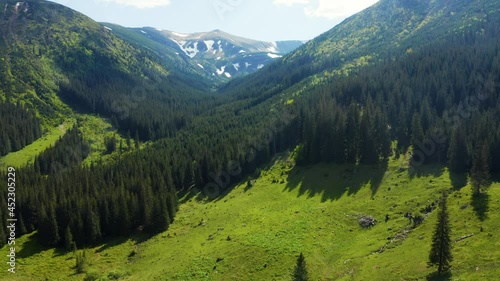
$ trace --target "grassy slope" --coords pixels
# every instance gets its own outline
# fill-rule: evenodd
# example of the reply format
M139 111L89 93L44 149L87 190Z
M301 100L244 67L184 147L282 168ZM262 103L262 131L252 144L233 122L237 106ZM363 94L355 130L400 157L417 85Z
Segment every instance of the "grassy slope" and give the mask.
M91 147L91 154L84 160L83 165L89 165L92 163L106 162L118 160L120 156L119 149L120 140L123 142L124 154L128 151L126 143L126 136L121 135L111 124L109 120L95 115L77 114L72 114L64 123L57 127L51 129L41 138L19 151L8 154L0 159L0 169L5 169L10 166L21 167L28 164L32 164L36 156L55 144L65 133L69 129L75 125L75 118L80 119L80 129L85 139ZM106 155L105 138L112 138L114 135L117 140L117 151ZM135 146L132 135L131 143L132 151ZM147 144L141 144L142 148Z
M64 135L66 131L74 125L74 119L69 119L59 126L48 130L43 136L31 144L19 151L10 153L0 158L0 169L5 169L9 166L17 167L21 167L28 164L32 164L36 156L38 155L46 149L52 146L56 143L58 139Z
M415 213L422 207L437 199L441 191L452 186L448 172L437 166L427 166L420 176L411 177L400 160L390 160L387 171L377 167L362 167L356 171L347 166L319 165L307 168L292 168L289 162L279 161L257 179L250 189L246 183L236 187L218 201L200 202L192 199L182 205L175 222L167 232L140 243L133 240L118 240L88 250L91 270L104 277L113 272L123 276L123 280L225 280L290 280L289 276L299 252L304 252L312 280L421 280L434 270L426 265L432 233L436 219L436 212L431 213L421 226L408 234L406 239L393 238L408 226L408 220L402 216L408 211ZM500 275L500 240L497 232L500 216L500 184L496 183L488 191L488 210L477 210L470 202L470 186L454 191L449 200L453 240L461 236L474 233L473 237L454 243L453 280L493 280ZM71 253L67 254L51 249L41 249L29 236L19 239L18 272L14 279L2 272L0 280L81 280L84 275L75 275L73 268L75 261ZM371 229L361 229L358 225L358 214L372 215L380 222ZM374 253L387 244L384 253ZM334 186L337 192L323 191ZM392 218L387 222L383 222L387 213ZM132 251L137 253L134 257L128 258ZM211 233L214 240L207 240ZM484 232L478 231L482 225ZM217 263L217 258L224 258Z
M91 154L84 160L83 165L89 165L92 163L106 162L118 160L120 157L119 149L121 141L123 144L124 154L129 150L126 143L126 136L121 135L111 124L110 120L94 115L79 115L80 123L80 129L84 138L91 147ZM111 138L115 135L117 142L117 150L110 154L106 154L105 139L107 138ZM133 136L131 136L131 150L133 150L135 146Z

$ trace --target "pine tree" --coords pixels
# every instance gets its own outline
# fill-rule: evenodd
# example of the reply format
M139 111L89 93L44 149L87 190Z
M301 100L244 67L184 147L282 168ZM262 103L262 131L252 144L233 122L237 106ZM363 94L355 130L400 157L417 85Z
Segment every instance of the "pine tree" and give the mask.
M140 149L140 145L139 134L137 130L135 136L134 140L135 148L136 149L138 149L136 150Z
M0 247L3 247L7 242L7 235L5 229L4 231L4 227L0 227Z
M465 135L462 128L460 127L453 132L450 142L450 145L448 153L449 161L449 167L450 171L457 173L463 173L467 171L468 155L466 142Z
M81 251L76 254L76 266L75 266L77 274L83 273L86 272L87 268L87 260L86 251L84 250L82 251Z
M476 149L473 158L473 164L470 173L471 181L474 192L475 195L479 195L481 191L481 188L487 186L489 182L490 178L489 165L488 166L489 158L489 152L488 145L485 143L480 147Z
M360 143L360 162L364 164L374 164L378 162L378 152L375 141L375 135L376 131L371 121L371 117L369 112L365 112L361 118L360 131L359 135Z
M131 148L131 140L130 131L128 131L127 134L126 138L126 142L128 150L132 149Z
M49 246L54 246L58 244L60 238L58 233L59 233L57 222L55 215L55 212L53 206L49 206L48 208L42 207L40 211L38 230L38 235L42 244Z
M293 277L292 281L305 281L309 280L305 259L302 253L300 253L299 257L298 257L296 266L294 270Z
M411 140L410 144L412 145L414 151L418 150L419 149L418 144L424 141L424 131L422 127L420 115L419 113L414 113L412 120L412 129ZM420 158L419 161L421 160Z
M67 226L65 231L64 238L64 246L67 251L72 250L73 247L75 242L74 242L72 233L69 226Z
M450 267L450 262L453 260L451 250L451 231L449 223L449 219L447 209L447 195L443 194L439 204L440 209L438 215L438 219L435 230L433 235L431 251L429 257L429 265L438 265L438 273L442 274L448 271Z

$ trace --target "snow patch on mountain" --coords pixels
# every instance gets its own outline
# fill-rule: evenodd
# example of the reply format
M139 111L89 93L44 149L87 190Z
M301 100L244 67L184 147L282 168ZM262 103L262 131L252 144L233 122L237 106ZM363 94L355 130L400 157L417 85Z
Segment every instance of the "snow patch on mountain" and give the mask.
M218 69L216 70L218 71L216 71L218 75L222 75L225 71L226 66L222 66L220 70Z
M231 78L231 74L227 72L224 73L227 78Z
M188 57L193 58L197 55L199 51L198 48L198 42L194 42L192 45L185 41L177 41L173 39L170 39L173 41L178 44L178 45L181 49ZM187 43L189 44L186 44ZM189 46L186 46L187 45Z
M270 53L266 54L271 58L275 59L276 58L281 58L282 56L276 54Z
M240 65L239 63L235 63L237 64L233 64L233 67L237 70L235 71L239 71Z
M190 34L185 34L174 32L172 32L172 34L177 36L180 37L188 37L189 35Z
M246 68L247 68L252 65L253 64L251 64L247 62L245 62L245 64Z
M213 46L215 43L215 41L213 40L205 40L204 42L206 45L208 49L207 52L209 52L213 50ZM215 55L215 52L214 53Z
M259 64L257 68L258 69L260 69L264 67L264 64Z
M200 68L205 69L203 66L204 65L198 64L197 64Z
M274 53L279 53L277 43L275 42L270 42L271 44L271 46L267 48L267 52Z

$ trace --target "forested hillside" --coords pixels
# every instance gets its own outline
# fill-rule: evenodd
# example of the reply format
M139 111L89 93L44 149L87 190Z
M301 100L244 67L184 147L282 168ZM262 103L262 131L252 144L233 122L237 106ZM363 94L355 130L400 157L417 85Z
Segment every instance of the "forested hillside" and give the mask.
M80 112L100 114L113 119L122 132L138 133L141 139L156 139L173 135L196 115L216 105L215 98L208 95L209 82L198 77L185 74L181 68L148 50L136 47L118 38L102 26L83 15L57 4L45 1L26 1L19 4L15 1L3 1L4 11L0 16L2 45L1 52L3 58L0 62L3 79L2 86L3 98L13 102L21 101L27 109L36 112L44 127L58 125L72 112L65 104Z
M500 172L500 106L500 4L494 0L471 1L416 1L382 0L377 4L358 14L278 61L249 76L230 82L214 93L208 81L191 76L162 61L155 53L117 38L100 25L73 11L45 1L27 1L20 6L11 1L0 1L6 8L0 19L2 23L2 81L0 110L0 124L6 124L6 133L23 124L24 131L1 136L0 155L19 149L41 136L41 127L59 124L61 120L74 114L102 114L128 139L127 154L122 147L115 161L82 164L91 151L79 128L79 122L51 148L40 154L32 164L18 169L16 216L19 220L18 236L37 231L37 241L46 246L70 249L94 246L114 238L139 234L156 234L167 230L174 220L180 204L195 196L201 200L219 200L242 180L248 181L247 189L252 187L252 180L260 177L261 168L282 152L289 151L298 166L314 167L322 162L345 165L354 170L377 166L383 175L368 173L372 188L372 200L391 160L403 163L398 172L414 177L428 176L426 167L430 164L447 168L452 176L450 182L456 190L466 186L468 176L476 197L486 192L492 177ZM325 188L325 193L342 194L347 187L335 185ZM6 222L6 199L2 193L0 204L1 221ZM107 138L110 152L116 150L117 142ZM5 243L5 230L0 230L0 246ZM150 142L141 149L139 142ZM6 138L16 146L7 146ZM0 178L5 178L5 171L0 171Z
M0 157L5 155L11 152L20 150L41 136L42 133L39 120L34 116L32 112L29 112L19 104L15 105L9 102L5 103L0 101L0 128L3 128L0 132L0 138L2 145L0 148Z

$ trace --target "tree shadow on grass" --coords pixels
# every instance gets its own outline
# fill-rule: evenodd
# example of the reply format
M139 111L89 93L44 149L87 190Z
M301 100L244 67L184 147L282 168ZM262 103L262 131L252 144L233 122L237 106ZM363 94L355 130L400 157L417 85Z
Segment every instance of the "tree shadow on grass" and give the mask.
M409 167L408 172L410 176L411 179L415 178L432 176L436 178L442 175L444 171L444 166L440 164L434 164L416 165L414 164Z
M446 281L451 280L452 275L451 272L447 272L442 274L439 274L438 272L434 272L426 276L426 280L431 281Z
M458 174L456 173L451 173L450 171L450 180L454 189L457 190L458 190L466 186L467 184L467 174L463 173Z
M19 258L27 258L34 255L38 254L42 252L50 249L50 247L47 247L40 244L37 240L37 235L35 234L36 235L31 235L28 240L24 243L20 251L15 254Z
M269 170L272 166L276 164L276 160L284 157L280 155L278 155L265 164L249 169L246 166L242 168L247 172L243 173L238 173L236 176L232 175L225 171L217 173L210 173L210 181L205 184L202 188L192 188L178 194L180 204L185 203L194 198L199 202L218 202L222 200L226 200L226 196L232 192L234 188L245 182L245 187L244 192L247 192L251 190L256 180L259 179L261 171ZM248 185L249 180L252 184Z
M479 193L481 194L473 195L471 198L471 204L475 213L479 220L483 221L487 219L487 215L489 208L489 195L486 193Z
M102 245L97 249L95 251L96 253L100 253L113 247L118 246L122 244L127 242L130 238L124 237L120 237L112 240L107 241L106 243Z
M284 191L292 191L298 189L298 198L307 194L308 198L322 195L322 202L337 200L345 194L349 196L355 194L364 186L369 184L372 192L372 196L374 196L381 184L387 169L388 164L386 160L376 165L351 165L347 164L341 165L323 164L319 164L312 166L303 167L295 166L288 175L287 182Z

